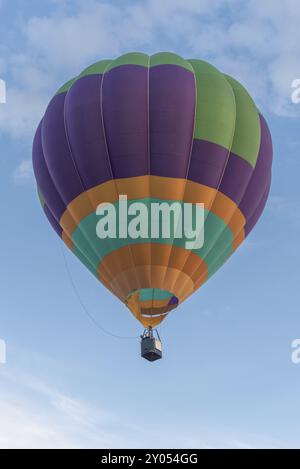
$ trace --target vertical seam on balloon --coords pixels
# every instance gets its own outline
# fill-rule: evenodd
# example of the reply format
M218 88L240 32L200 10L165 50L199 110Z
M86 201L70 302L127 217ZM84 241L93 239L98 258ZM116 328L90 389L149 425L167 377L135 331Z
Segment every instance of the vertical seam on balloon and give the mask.
M228 153L226 161L223 168L222 174L220 177L218 185L216 189L216 191L212 199L212 201L209 207L208 208L207 215L204 220L204 229L205 227L206 219L207 219L210 213L215 201L218 191L219 193L219 188L222 182L223 177L229 160L234 139L236 124L236 112L235 115L234 128L233 130L231 142L230 146L228 149ZM208 254L215 245L217 241L217 239L212 245L208 252L206 254L203 258L204 262ZM236 104L235 95L231 85L229 82L230 89L231 89L234 100L235 106L235 110L236 108ZM197 267L193 270L193 274L197 269ZM189 257L188 255L187 258L185 262L186 263ZM225 76L224 79L226 79Z
M51 174L45 157L45 152L44 152L42 135L43 119L42 119L40 128L41 136L42 157L44 161L45 167L47 168L47 172L49 176L49 178L56 192L57 197L59 197L63 204L64 205L66 205L62 196L56 184L54 179ZM44 198L49 210L63 231L63 229L60 224L60 221L56 216L50 207L47 203L47 201L44 195L43 196ZM83 252L79 249L82 253L83 255L94 268L95 268L94 264L89 260ZM76 224L76 222L71 213L69 214Z
M148 55L148 59L147 82L147 129L148 135L147 133L148 145L148 158L147 165L148 181L149 191L148 189L149 197L149 201L148 214L149 212L150 203L151 195L151 178L150 174L151 170L151 152L150 129L150 71L151 57L152 56ZM152 286L152 274L153 276L152 267L152 243L151 234L150 232L149 246L150 260L149 264L150 274L150 286ZM151 310L153 313L153 297L152 302Z
M50 171L45 157L45 153L43 145L42 131L43 127L43 118L41 122L40 132L42 155L47 172L58 197L59 197L63 204L64 205L66 205L64 200ZM83 252L79 245L77 243L73 242L74 245L79 251L91 266L97 271L97 267L90 259L85 252ZM67 206L66 207L66 211L67 209L70 215L70 216L76 224L76 221L71 212L69 211ZM60 222L56 217L53 212L49 206L49 209L52 214L57 221L60 226ZM46 201L44 194L43 196Z
M240 200L230 218L228 221L230 221L233 217L236 212L239 208L247 192L247 190L251 181L254 176L256 165L255 166L252 172L248 182L245 188L242 196ZM234 242L243 231L245 236L245 228L248 221L245 217L245 223L242 228L233 239L231 242L232 248L232 252L224 262L222 266L226 261L233 253L235 251L234 246ZM259 199L258 203L256 207L257 208L263 199L264 196L269 182L269 178L268 178L262 195ZM229 246L230 245L226 245L223 250L219 254L216 260L212 265L211 267L216 264L225 251ZM212 245L208 252L206 254L204 258L205 259L210 252L214 245ZM262 130L262 127L260 114L258 111L260 122L260 127ZM258 158L260 152L261 140L260 139L260 144L258 152ZM224 232L225 228L221 231L220 236ZM260 137L262 140L262 133L261 131ZM258 159L257 157L256 164L257 164Z
M67 127L66 118L66 101L68 93L71 87L70 87L66 94L64 101L63 112L64 131L69 151L69 155L73 164L76 173L80 182L80 184L86 197L89 202L92 209L93 209L93 207L88 191L87 191L78 169L73 153L69 136ZM69 212L74 221L86 240L89 242L89 239L85 234L80 225L80 223L77 224L77 223L71 212ZM97 251L93 245L92 243L92 248L96 255L98 255ZM95 266L95 267L97 271L97 266Z
M185 178L184 183L184 188L182 194L181 200L184 200L185 195L186 191L187 182L187 178L189 171L191 161L195 131L196 123L197 101L197 88L195 72L192 66L193 71L194 85L195 94L194 99L194 111L193 126L190 144L190 148L189 153L187 166ZM169 255L167 265L168 265L172 257L173 253L173 244L172 246ZM177 275L177 278L173 281L172 285L172 289L178 280L179 276L179 275ZM179 220L177 223L176 230L173 234L174 236L177 231ZM185 265L189 256L187 256L187 258L184 263L183 266ZM165 282L166 277L167 273L167 269L166 271L164 281Z
M101 83L100 92L100 104L101 116L101 120L103 131L104 140L108 158L110 165L110 169L112 180L114 181L114 185L117 197L118 195L119 197L119 192L117 186L114 176L113 170L111 162L107 139L106 134L104 119L103 104L103 91L104 79L108 65L104 70L103 74L103 78ZM132 260L132 264L135 274L137 282L137 285L139 285L139 281L137 273L133 255L132 252L131 247L129 244L129 249L131 258ZM126 298L126 296L125 295L124 302Z
M76 245L68 234L69 233L64 232L64 231L59 222L59 221L49 206L45 203L43 210L47 207L49 211L58 225L62 230L61 236L59 236L61 240L78 259L78 257L76 254L71 248L64 240L62 236L64 234L76 248L80 251L82 255L85 259L86 263L90 266L91 270L95 270L95 266L81 249ZM55 189L59 197L61 198L57 190L56 186L54 186ZM49 176L51 180L53 179ZM45 215L47 217L46 212ZM49 170L48 173L49 175Z
M242 196L240 200L228 221L230 221L233 217L236 212L239 208L246 194L248 188L251 181L254 176L256 166L255 165L252 172L248 182L245 188ZM231 242L233 248L233 244L235 239L244 231L245 231L245 228L247 221L245 217L245 223L242 228L239 232L233 239ZM224 252L228 247L230 245L227 245L222 251L218 257L217 260L222 256ZM206 254L204 258L205 259L210 252L214 246L213 244ZM257 206L258 208L259 204L263 198L265 190L264 191L258 202ZM224 231L226 227L224 227L220 234L220 237ZM259 146L258 155L259 156L260 151L260 147ZM266 187L267 187L268 182L267 180ZM213 204L212 204L210 208L212 208ZM261 138L262 136L262 132L260 137ZM260 127L261 125L261 120L260 122ZM233 249L232 253L235 251ZM261 146L261 142L260 140L260 144ZM256 163L257 165L257 161L256 159Z
M68 90L64 99L63 114L64 130L67 143L69 151L69 155L73 164L76 173L80 182L82 188L91 207L94 213L92 202L83 180L78 169L73 153L68 131L66 119L66 102L68 94L72 86ZM98 252L96 248L91 240L89 236L87 236L82 228L80 222L77 226L89 244L89 246L94 252L96 256L98 256ZM96 272L98 269L98 265L95 266ZM109 272L106 271L109 278L110 276Z
M247 220L245 224L245 230L247 226L252 219L257 213L258 208L259 208L261 203L265 196L270 190L271 186L271 169L268 174L268 178L262 195L260 198L258 203L255 208L252 212L250 217ZM266 199L265 204L267 201ZM249 234L248 232L247 236ZM246 232L245 235L246 237Z
M109 152L106 134L104 121L103 102L103 90L104 78L108 68L111 65L109 64L108 63L103 72L102 78L100 86L99 103L100 101L100 111L101 123L103 134L106 151L107 160L111 177L115 190L116 197L118 200L119 191L118 193L117 185L115 180L112 166ZM121 292L122 290L121 285L117 282L116 282L120 289ZM110 275L111 281L112 284L114 279L114 278ZM103 260L101 260L98 266L99 269L99 267L102 261ZM123 298L123 301L125 301L125 298ZM102 264L102 268L104 267Z
M106 158L108 165L111 177L111 179L113 182L115 189L116 196L118 196L118 193L115 181L112 167L109 153L108 148L107 140L106 136L104 123L103 106L103 93L102 93L105 74L106 74L107 70L111 64L111 62L106 65L106 66L103 71L99 91L100 116L103 135L105 145L106 153ZM97 271L98 270L100 265L102 264L102 269L103 267L106 271L107 270L102 263L102 260L104 259L101 259L97 267ZM111 274L109 274L110 280L110 284L112 284L113 280L113 278ZM121 286L117 282L120 292L122 292L122 290ZM124 302L125 300L122 293L121 293L123 300Z
M239 208L245 197L250 184L251 184L252 178L253 178L255 174L255 170L257 165L261 147L262 139L262 134L263 136L262 129L262 121L263 117L259 111L258 109L258 113L260 125L260 143L259 148L258 155L255 166L252 173L245 190L238 205ZM258 204L257 204L249 218L253 215L259 205L261 201L261 199L260 197ZM263 192L264 193L267 187L269 180L268 178ZM245 227L248 221L249 220L246 220ZM267 129L268 131L268 126Z
M228 247L230 245L226 245L224 249L220 252L217 258L210 266L213 271L214 266L218 263L220 258L221 258ZM219 267L217 270L222 267L225 263L231 256L235 251L234 249L229 255L223 262ZM266 188L264 192L259 200L259 205L265 196L267 191L267 187ZM240 231L235 237L232 242L232 244L236 238L237 240L237 238L242 231L244 231L244 226ZM201 286L210 278L212 274L211 274L199 285ZM270 182L270 177L272 176L269 176L267 186ZM199 278L199 280L203 278L203 276L202 274ZM187 297L183 299L185 300Z
M66 93L64 100L63 112L63 116L64 130L67 143L69 151L69 155L79 179L80 183L87 198L90 204L93 209L87 190L86 192L85 187L78 170L77 166L73 157L72 151L67 130L66 124L65 107L66 99L69 89ZM88 243L89 248L97 257L98 253L94 245L90 243L90 239L82 229L81 225L77 223L75 218L72 213L66 205L66 209L67 209L71 217L74 221L77 227L80 231L83 237ZM80 245L72 240L77 249L82 253L85 258L87 258L86 254L80 247ZM60 195L63 202L65 203L55 183L53 177L52 179L57 191ZM92 262L93 268L97 271L97 265ZM109 278L110 277L109 272L106 272Z

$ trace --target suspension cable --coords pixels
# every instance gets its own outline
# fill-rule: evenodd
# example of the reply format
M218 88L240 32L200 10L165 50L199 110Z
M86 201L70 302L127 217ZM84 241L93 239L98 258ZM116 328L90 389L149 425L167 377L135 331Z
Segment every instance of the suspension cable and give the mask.
M60 245L66 271L71 285L75 295L78 301L82 308L83 312L87 315L89 319L97 328L99 330L103 333L112 337L119 339L136 339L140 337L141 336L122 336L111 332L104 328L94 317L88 310L83 301L79 293L71 273L66 257L64 249L64 247L61 242Z

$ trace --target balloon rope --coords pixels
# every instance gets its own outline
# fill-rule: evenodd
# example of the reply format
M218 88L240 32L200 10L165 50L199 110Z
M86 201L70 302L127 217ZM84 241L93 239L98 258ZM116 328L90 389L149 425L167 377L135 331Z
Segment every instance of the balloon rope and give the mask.
M98 329L99 330L108 335L118 339L136 339L141 337L139 336L121 336L111 332L101 326L91 313L89 312L82 299L75 284L65 255L64 247L60 242L60 246L67 274L68 277L75 295L78 301L82 308L83 312L87 315L90 320Z

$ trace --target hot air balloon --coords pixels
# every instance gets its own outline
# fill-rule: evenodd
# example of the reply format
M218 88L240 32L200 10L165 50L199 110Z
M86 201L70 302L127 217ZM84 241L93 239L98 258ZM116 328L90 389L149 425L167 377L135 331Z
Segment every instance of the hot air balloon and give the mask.
M205 283L235 251L255 225L265 206L271 183L272 143L267 123L244 87L233 78L222 73L213 66L202 60L186 60L176 54L163 52L151 56L136 52L123 55L113 60L103 60L93 64L60 88L50 102L35 134L33 145L33 164L40 200L47 218L56 232L79 259L105 286L124 303L145 328L142 338L142 355L152 361L161 357L161 344L152 332L169 313ZM121 237L101 239L96 235L97 207L105 202L118 206L120 194L126 194L130 202L143 201L148 205L152 200L195 204L201 202L204 207L204 244L198 249L187 249L181 240L173 236L153 239Z

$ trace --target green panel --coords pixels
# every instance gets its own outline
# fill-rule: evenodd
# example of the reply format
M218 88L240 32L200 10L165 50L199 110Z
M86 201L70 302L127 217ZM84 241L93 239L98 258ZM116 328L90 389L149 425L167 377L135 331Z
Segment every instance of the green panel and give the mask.
M103 60L93 64L85 69L77 76L68 81L62 86L60 87L56 93L56 95L62 93L69 91L69 90L74 83L81 77L96 74L102 74L107 68L111 62L111 60Z
M62 87L60 87L56 93L56 95L63 93L68 91L72 85L77 79L77 77L75 77L65 83Z
M202 139L222 146L230 151L234 133L236 118L235 98L231 87L223 75L216 68L204 61L198 60L190 60L190 63L193 67L196 79L197 102L196 105L196 117L194 139Z
M103 74L106 70L109 65L113 61L109 60L102 60L93 64L82 71L78 77L79 78L85 76L96 74Z
M144 67L148 67L149 63L149 56L145 54L138 52L131 52L133 53L128 53L123 55L112 61L111 62L109 66L107 67L106 72L107 72L113 69L122 65L139 65Z
M203 60L197 59L188 59L187 61L191 64L195 74L207 73L211 73L215 74L215 73L219 74L220 73L218 69L211 64Z
M173 53L167 52L161 52L151 56L150 61L150 66L153 67L159 65L164 65L168 64L172 65L176 65L186 69L192 72L193 74L193 68L189 62L178 55Z
M67 92L78 78L92 74L100 74L119 66L131 64L138 65L145 67L166 64L178 65L194 73L196 82L197 101L196 106L196 116L194 138L209 141L220 145L245 159L254 167L257 159L260 142L260 125L259 114L255 104L250 96L242 85L232 78L219 72L215 67L204 61L195 59L187 60L173 53L165 52L157 53L150 57L144 53L132 52L121 56L114 60L103 60L95 63L83 70L79 76L70 80L60 87L56 94Z
M260 125L259 113L254 102L244 87L230 76L224 75L231 86L235 96L236 106L236 121L235 132L233 141L231 151L243 158L254 167L255 167L256 162L259 150L261 134Z
M37 191L40 202L42 206L43 209L45 205L45 203L46 203L44 198L38 186L37 187Z

